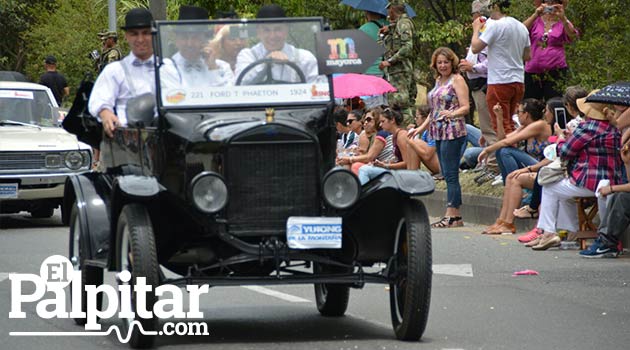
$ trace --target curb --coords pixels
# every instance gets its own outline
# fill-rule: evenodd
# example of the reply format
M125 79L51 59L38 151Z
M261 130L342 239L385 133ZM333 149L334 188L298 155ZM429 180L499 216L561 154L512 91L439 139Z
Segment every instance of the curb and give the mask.
M490 225L494 223L500 212L502 205L502 198L462 193L462 205L460 209L464 223L472 223L478 225ZM439 218L443 216L446 208L446 191L442 190L435 190L432 194L420 197L425 205L430 216ZM532 229L537 223L537 219L517 219L513 221L517 230L517 234L525 233ZM626 233L622 239L624 247L630 247L630 226L626 231Z

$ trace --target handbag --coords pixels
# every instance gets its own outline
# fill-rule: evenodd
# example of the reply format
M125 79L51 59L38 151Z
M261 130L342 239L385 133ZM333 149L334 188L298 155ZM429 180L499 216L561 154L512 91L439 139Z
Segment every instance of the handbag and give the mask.
M540 168L539 171L537 180L539 185L543 186L551 184L558 182L567 177L566 172L566 168L559 158L557 158L549 164Z

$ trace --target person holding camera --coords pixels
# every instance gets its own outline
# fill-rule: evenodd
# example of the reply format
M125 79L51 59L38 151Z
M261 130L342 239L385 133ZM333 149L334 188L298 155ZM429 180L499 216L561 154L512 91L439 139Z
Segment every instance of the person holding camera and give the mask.
M565 6L562 0L544 0L536 9L532 15L523 22L529 31L531 44L531 59L525 64L525 98L533 98L547 100L553 97L562 96L562 83L566 78L568 71L568 67L565 54L565 46L577 38L578 32L566 17L565 12Z

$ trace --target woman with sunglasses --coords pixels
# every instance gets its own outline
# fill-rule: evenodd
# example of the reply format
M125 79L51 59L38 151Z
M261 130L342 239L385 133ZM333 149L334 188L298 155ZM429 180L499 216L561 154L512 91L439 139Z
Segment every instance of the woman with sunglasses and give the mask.
M408 131L401 127L403 120L403 116L401 112L392 108L386 108L383 112L382 117L380 121L380 125L383 130L391 134L391 140L393 156L383 159L375 158L371 165L365 165L359 168L358 175L360 181L362 185L377 177L379 175L389 170L406 169L407 166L404 158L407 152L407 142L402 141L407 138Z
M360 167L372 162L376 159L387 161L393 155L392 146L392 139L391 134L386 131L380 129L380 121L383 111L379 106L368 110L363 121L363 126L364 130L359 137L358 154L350 156L346 156L338 157L336 163L342 166L350 166L351 170L358 176Z
M531 45L531 58L525 65L525 85L524 98L533 98L547 100L553 97L562 96L562 91L559 89L566 78L568 70L565 53L565 45L569 44L575 40L578 33L570 21L566 18L565 11L566 4L561 0L545 0L541 3L537 2L537 6L533 14L522 23L529 29Z

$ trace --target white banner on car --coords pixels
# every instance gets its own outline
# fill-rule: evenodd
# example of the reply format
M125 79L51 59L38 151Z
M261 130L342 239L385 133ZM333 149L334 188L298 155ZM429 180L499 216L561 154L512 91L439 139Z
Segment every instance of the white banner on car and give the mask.
M33 92L31 91L17 90L0 90L0 98L12 98L29 99L33 99L34 97Z
M192 88L186 89L170 89L162 92L162 101L165 106L197 106L220 105L249 104L255 104L263 102L270 104L292 102L290 103L301 102L328 101L330 92L328 84L317 83L307 84L258 85L242 86Z
M313 249L317 248L338 249L342 247L342 218L338 217L290 217L287 221L287 240L289 248L296 249Z

